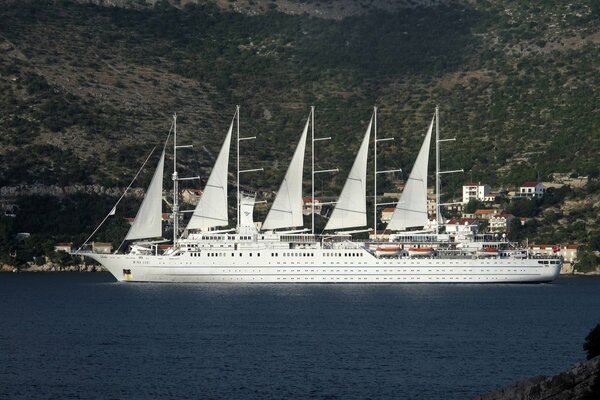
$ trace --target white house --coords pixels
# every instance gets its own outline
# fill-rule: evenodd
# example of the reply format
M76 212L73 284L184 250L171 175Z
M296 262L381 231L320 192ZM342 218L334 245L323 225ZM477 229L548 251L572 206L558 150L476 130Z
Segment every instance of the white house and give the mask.
M545 189L543 183L539 182L527 181L520 186L518 196L521 197L540 197L544 195Z
M103 242L92 242L92 252L97 253L101 253L108 254L112 253L113 247L111 243Z
M182 199L184 203L193 205L197 205L201 196L202 196L203 191L199 189L187 188L182 191Z
M303 214L306 215L310 215L312 212L312 198L310 197L304 197L303 202L304 203L303 210ZM322 206L321 201L320 199L315 197L314 210L315 214L320 215L321 213Z
M463 185L463 198L462 202L465 204L469 202L472 199L482 201L489 201L490 199L491 188L490 185L478 183L470 182Z
M535 254L550 255L559 255L563 257L565 262L572 263L577 260L578 244L563 244L559 245L539 244L533 244L529 246L531 251Z
M467 218L483 219L488 220L497 215L500 214L499 210L493 209L478 209L472 214L464 214L463 216Z
M390 221L395 209L396 208L389 207L382 209L381 218L381 222L386 224Z
M73 250L73 243L56 243L54 246L54 251L63 251L69 253Z
M489 219L489 232L507 232L511 220L516 217L511 214L498 214L492 215Z

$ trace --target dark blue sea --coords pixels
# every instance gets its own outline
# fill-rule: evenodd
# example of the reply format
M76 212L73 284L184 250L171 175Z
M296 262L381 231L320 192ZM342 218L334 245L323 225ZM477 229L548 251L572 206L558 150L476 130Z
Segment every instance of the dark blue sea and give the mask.
M551 284L527 285L221 285L199 284L118 284L106 273L72 273L0 274L0 399L260 399L468 399L521 378L554 374L585 358L582 346L585 336L600 320L600 279L591 277L564 277Z

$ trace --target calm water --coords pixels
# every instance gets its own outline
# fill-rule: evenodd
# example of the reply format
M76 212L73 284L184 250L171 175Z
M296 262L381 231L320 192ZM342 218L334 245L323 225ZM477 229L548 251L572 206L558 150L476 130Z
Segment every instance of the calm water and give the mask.
M230 285L118 284L107 274L56 274L0 274L0 398L19 399L113 399L184 398L262 399L269 398L362 399L367 398L466 399L527 376L556 373L585 357L581 346L585 336L600 320L600 278L562 278L552 284L532 285Z

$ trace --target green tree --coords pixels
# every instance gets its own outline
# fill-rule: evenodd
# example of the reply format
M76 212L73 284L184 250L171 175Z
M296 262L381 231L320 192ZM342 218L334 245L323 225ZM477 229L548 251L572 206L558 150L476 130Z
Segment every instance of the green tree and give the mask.
M466 206L465 211L465 213L472 214L478 209L485 208L485 204L482 202L476 199L470 199Z
M538 211L535 199L521 198L517 198L512 201L508 209L508 212L518 217L532 217L536 215Z
M593 253L587 250L583 250L578 253L577 257L577 261L574 267L577 271L582 272L591 272L597 270L599 262L598 257Z

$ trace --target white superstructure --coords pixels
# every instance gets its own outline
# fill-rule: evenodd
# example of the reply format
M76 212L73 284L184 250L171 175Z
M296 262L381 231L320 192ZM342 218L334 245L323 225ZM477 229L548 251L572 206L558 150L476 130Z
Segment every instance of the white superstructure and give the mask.
M103 254L79 252L98 261L120 281L189 282L336 283L359 283L441 282L468 283L516 282L547 282L556 279L563 261L558 257L535 257L525 248L468 230L451 233L441 233L440 202L437 202L437 222L429 224L426 210L428 154L434 123L436 127L436 154L439 154L439 136L437 113L430 125L405 189L388 226L389 230L398 231L385 241L353 240L352 233L341 229L366 227L366 179L368 150L376 112L371 119L343 189L322 235L316 235L302 228L302 179L304 155L309 126L312 125L312 155L314 161L314 108L307 121L279 191L262 226L262 231L257 230L253 220L255 195L238 191L237 229L216 231L211 229L228 227L227 184L229 149L235 124L237 120L238 166L238 182L239 164L239 107L224 141L202 196L181 236L175 230L174 245L161 252L158 240L132 243L128 254ZM165 153L163 149L155 174L126 240L153 239L161 236L154 214L162 213L162 179ZM439 199L439 169L436 163L436 188ZM174 199L174 226L178 218L177 200ZM420 232L407 232L407 228L425 228ZM179 179L176 170L173 175L175 185ZM176 119L172 127L176 139ZM283 228L296 230L274 231ZM427 231L429 225L436 227Z

